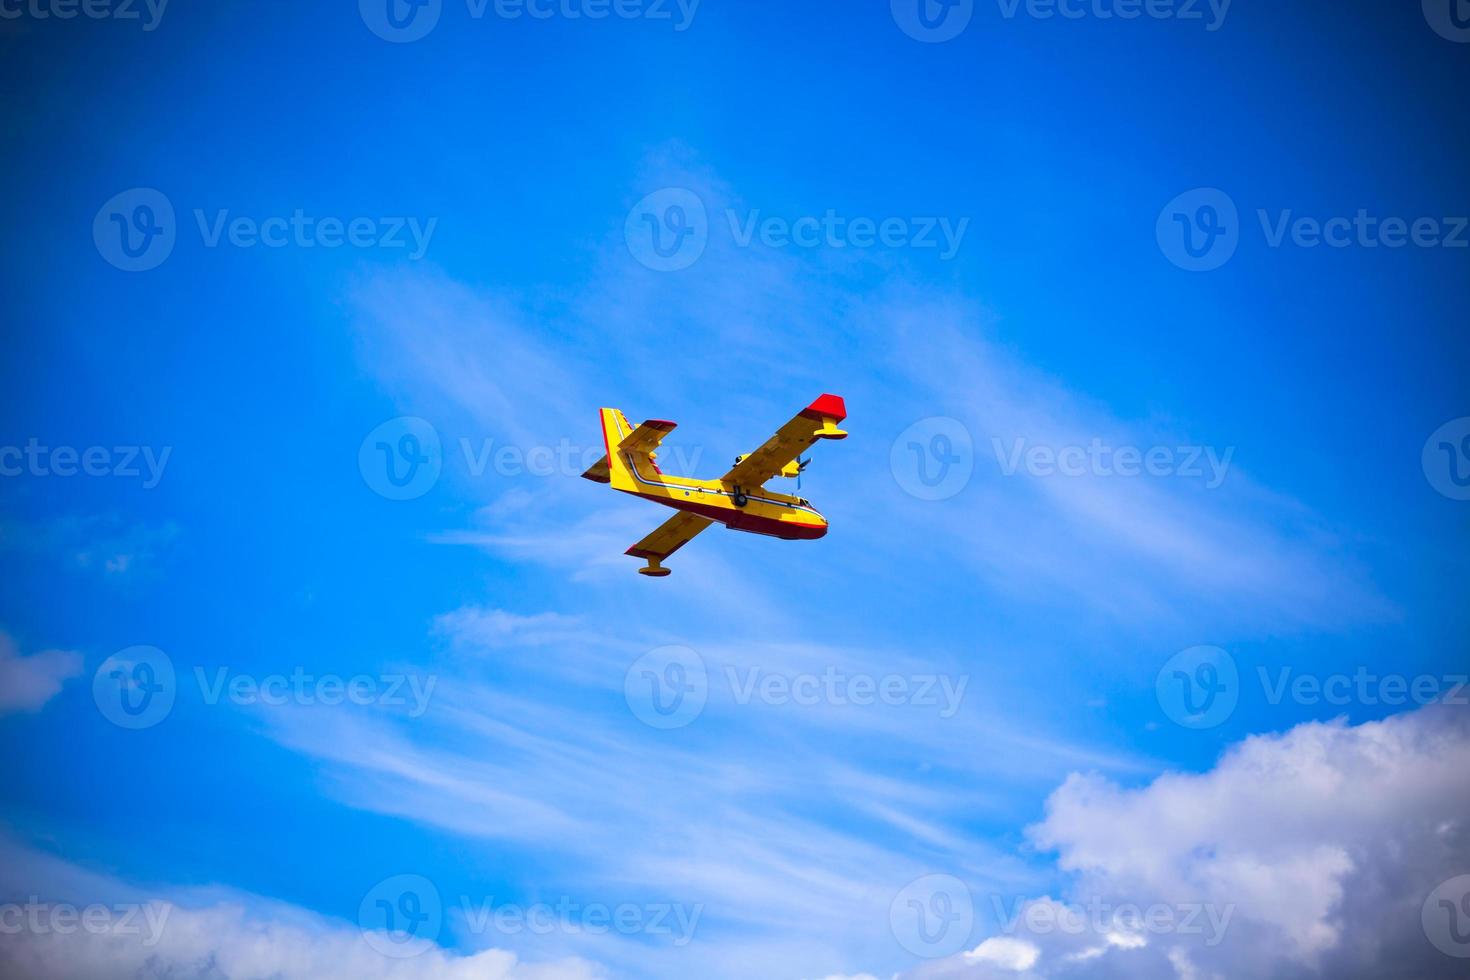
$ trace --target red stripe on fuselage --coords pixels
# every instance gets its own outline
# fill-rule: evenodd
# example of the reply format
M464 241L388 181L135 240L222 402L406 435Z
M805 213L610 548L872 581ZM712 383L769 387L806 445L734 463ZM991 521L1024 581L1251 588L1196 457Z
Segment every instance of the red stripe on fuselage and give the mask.
M654 495L636 494L641 497L681 510L688 511L726 525L729 529L756 533L791 540L808 540L823 537L828 531L827 524L814 524L782 520L757 515L738 510L677 500Z

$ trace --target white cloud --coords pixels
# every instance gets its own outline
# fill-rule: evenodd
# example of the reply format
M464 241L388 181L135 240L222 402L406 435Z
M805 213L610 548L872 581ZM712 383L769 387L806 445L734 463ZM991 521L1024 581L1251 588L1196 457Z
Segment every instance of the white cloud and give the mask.
M1015 972L1027 971L1035 964L1041 952L1032 942L1010 937L992 937L983 941L974 949L963 954L964 960L975 963L989 964Z
M83 661L79 653L59 650L46 650L22 658L10 634L0 631L0 714L19 711L36 712L59 692L66 680L76 676L81 672Z
M311 927L260 918L237 906L222 905L199 910L162 906L163 926L156 944L148 945L149 934L120 934L117 921L105 933L95 934L81 929L71 932L25 932L8 937L0 952L0 964L8 976L25 976L35 980L109 980L119 977L166 980L242 980L267 976L275 980L591 980L602 973L592 965L576 960L549 965L523 964L510 952L492 949L466 955L435 948L410 959L389 959L372 949L357 931L320 922Z
M1198 774L1167 774L1140 788L1126 788L1098 776L1072 775L1048 800L1046 818L1029 831L1036 845L1059 853L1058 868L1075 876L1068 900L1036 899L1002 912L1002 940L1027 943L1039 953L1026 967L1045 977L1207 978L1318 975L1326 977L1451 976L1460 964L1431 946L1420 923L1421 904L1441 881L1470 866L1470 714L1464 707L1437 706L1351 727L1343 721L1304 723L1282 734L1252 736L1229 750L1212 770ZM992 977L998 956L980 965L969 955L915 971L920 976Z
M605 975L599 966L575 957L531 964L500 948L464 954L433 945L412 958L388 958L374 949L356 927L290 906L236 893L202 904L188 891L167 896L89 872L74 865L5 841L0 856L12 870L0 877L0 910L4 911L5 941L0 944L0 975L35 980L109 980L125 976L141 980L487 980L594 980ZM98 914L94 920L80 917L89 906ZM50 895L42 905L27 895Z

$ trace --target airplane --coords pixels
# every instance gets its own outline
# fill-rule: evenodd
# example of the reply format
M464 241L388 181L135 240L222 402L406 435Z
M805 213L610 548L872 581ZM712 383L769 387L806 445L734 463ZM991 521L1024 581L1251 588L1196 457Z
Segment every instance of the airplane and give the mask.
M581 475L585 478L680 511L628 550L627 554L647 561L638 573L659 578L671 574L661 563L711 524L718 522L733 530L769 535L786 540L815 539L827 534L828 521L804 498L767 490L762 484L778 476L798 479L808 462L800 456L820 439L844 439L848 434L837 426L846 418L845 403L841 397L825 393L801 411L754 452L738 456L732 469L718 480L699 480L662 474L656 463L656 448L677 423L652 418L633 428L621 411L609 407L600 410L607 454Z

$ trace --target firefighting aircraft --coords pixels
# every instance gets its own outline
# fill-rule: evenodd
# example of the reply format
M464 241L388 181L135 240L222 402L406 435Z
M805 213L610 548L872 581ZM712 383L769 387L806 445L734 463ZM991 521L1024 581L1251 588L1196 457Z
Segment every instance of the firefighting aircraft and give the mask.
M752 532L789 540L822 538L828 530L827 520L804 499L767 490L762 484L775 477L798 478L809 462L800 456L819 439L844 439L848 434L837 426L846 418L843 398L824 393L754 452L737 457L733 468L718 480L696 480L663 474L656 463L656 448L677 423L653 419L633 427L619 409L600 409L607 454L584 473L583 477L680 511L625 553L647 561L640 574L659 577L671 574L661 563L712 523L719 522L732 530Z

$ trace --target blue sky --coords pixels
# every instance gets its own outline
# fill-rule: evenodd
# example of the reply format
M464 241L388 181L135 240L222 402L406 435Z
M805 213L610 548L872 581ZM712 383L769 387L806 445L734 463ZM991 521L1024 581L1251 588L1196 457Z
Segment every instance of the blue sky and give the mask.
M181 926L161 947L183 964L212 954L228 975L541 976L1185 975L1169 935L1069 951L1004 928L1002 907L1086 896L1239 908L1232 942L1177 954L1222 975L1286 975L1369 960L1350 940L1374 921L1391 951L1435 884L1470 870L1464 827L1395 860L1372 842L1465 808L1445 765L1467 752L1463 706L1386 703L1381 677L1429 678L1426 700L1450 698L1466 669L1467 391L1467 132L1457 103L1470 50L1436 7L1162 4L1175 15L1120 19L1117 2L1068 6L1075 19L1001 2L925 8L957 34L937 42L902 4L633 3L602 19L569 0L541 19L444 0L426 35L406 41L368 3L164 8L160 16L59 19L8 4L0 28L7 91L6 299L0 511L3 700L5 900L170 902ZM710 530L670 560L671 578L646 581L622 553L665 515L575 476L600 444L598 407L680 422L661 456L711 478L823 391L846 397L850 439L818 446L802 488L833 524L823 541L790 543ZM688 937L648 925L597 935L562 924L542 935L466 922L465 908L564 903L695 914ZM371 943L375 888L426 881L448 911L412 957L383 956ZM109 673L141 644L166 656L173 707L141 728L109 721ZM699 713L674 729L647 725L638 685L647 659L696 666L707 687ZM438 437L438 474L400 501L373 462L381 426ZM789 703L754 686L823 677L898 684L899 704ZM936 944L904 932L907 888L933 909L933 882L959 883L974 910ZM1364 782L1401 781L1403 812L1323 825L1295 821ZM1159 472L1055 471L1047 455L1093 446L1159 453ZM1235 671L1220 710L1182 722L1172 683L1226 663ZM1236 820L1176 841L1165 829L1214 812L1282 769L1297 773ZM689 203L695 232L664 270L644 229ZM307 676L278 706L209 694L210 684ZM81 970L81 943L35 934L14 953ZM324 678L366 678L369 704L314 704ZM1375 678L1335 699L1271 691L1362 674ZM1387 867L1412 901L1350 901ZM1228 870L1244 863L1299 875L1260 892ZM70 474L55 448L101 449L100 475ZM1089 835L1106 826L1158 843L1157 860ZM237 944L262 930L283 958L252 968ZM1280 838L1231 836L1279 804ZM152 227L164 234L130 258L118 224ZM1303 217L1349 236L1322 245ZM1394 219L1419 237L1388 245Z

